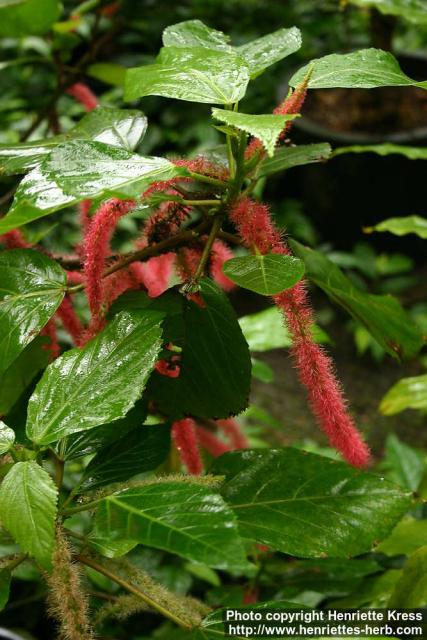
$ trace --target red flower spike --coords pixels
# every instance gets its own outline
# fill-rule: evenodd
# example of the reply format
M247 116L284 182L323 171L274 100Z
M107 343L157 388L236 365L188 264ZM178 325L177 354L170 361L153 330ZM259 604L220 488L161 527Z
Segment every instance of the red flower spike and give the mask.
M104 284L102 281L102 275L106 266L106 260L111 252L109 243L117 223L119 219L130 211L134 205L134 201L123 201L116 199L112 199L102 204L93 218L88 231L85 237L84 246L85 261L84 264L84 272L86 283L86 291L92 316L100 316L104 293Z
M26 241L22 233L19 229L15 229L8 232L0 236L0 241L5 245L7 249L17 249L30 248L31 244Z
M180 365L176 363L166 360L159 360L155 366L156 371L161 375L171 378L178 378L180 374Z
M203 470L203 466L198 444L197 439L197 435L195 422L191 418L186 418L181 420L174 422L172 426L172 437L180 456L182 462L185 466L190 474L195 475L200 475Z
M208 430L200 426L197 426L197 437L200 444L208 453L214 457L218 457L226 452L231 450L229 446L220 440L215 434Z
M212 249L210 260L210 268L211 276L215 281L223 290L228 292L236 288L236 285L228 278L225 275L222 271L223 264L227 261L234 257L234 255L230 248L220 240L215 240Z
M174 253L169 252L149 259L146 263L133 263L130 267L130 271L137 281L142 283L147 290L148 296L153 298L157 297L163 293L168 289L171 278L173 274L173 270L176 257Z
M50 343L43 346L43 349L50 352L51 360L55 360L60 354L60 347L58 342L57 335L56 325L53 317L45 326L40 332L40 335L50 337Z
M87 233L91 222L91 218L89 214L92 204L92 200L87 199L80 202L78 206L79 215L80 219L80 224L84 235Z
M216 423L218 427L226 434L229 439L233 449L243 449L249 447L249 443L238 422L233 418L230 418L222 420L217 420Z
M66 91L66 93L74 98L78 102L82 104L86 111L90 111L94 109L98 106L98 99L88 86L84 83L78 82L69 87Z
M66 330L70 335L77 346L80 346L80 342L84 331L83 327L74 309L69 296L66 296L58 309L57 314Z
M331 443L350 464L359 467L367 465L370 459L369 450L349 415L341 386L334 373L332 361L321 347L313 342L311 334L311 327L313 323L313 314L308 301L305 285L300 282L293 287L274 297L275 303L283 312L293 340L292 355L299 373L300 380L307 390L310 404L316 418ZM273 225L266 206L244 198L239 201L229 214L245 243L251 249L255 248L263 254L272 251L276 253L290 254L290 249L281 239L279 231Z
M179 250L179 259L177 263L178 271L180 277L183 282L192 277L196 271L198 267L202 254L202 249L200 248L185 247Z
M79 271L67 271L67 283L70 285L76 285L85 282L85 277L83 273Z

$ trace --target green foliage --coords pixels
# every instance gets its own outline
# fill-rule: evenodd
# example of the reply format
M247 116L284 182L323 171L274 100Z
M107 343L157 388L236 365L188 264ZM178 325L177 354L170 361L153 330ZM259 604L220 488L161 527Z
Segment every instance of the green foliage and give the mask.
M400 380L386 393L381 402L380 407L380 411L385 415L393 415L410 408L413 409L427 409L427 374L405 378Z
M15 432L0 420L0 455L2 455L11 449L14 443L15 439Z
M226 262L223 267L224 274L235 283L244 288L255 292L259 294L268 296L278 294L285 290L290 288L296 284L304 275L304 265L301 260L287 255L270 254L260 255L236 257Z
M373 227L368 227L365 231L389 232L398 236L403 236L412 233L423 239L427 239L427 219L420 216L414 216L416 215L399 218L390 218L379 223Z
M268 176L277 172L286 170L293 167L322 161L328 159L332 149L328 143L320 143L318 144L302 145L294 147L282 147L277 149L273 157L263 160L260 164L257 170L258 177Z
M32 34L42 34L48 31L59 16L62 8L60 0L19 0L10 4L10 6L0 6L0 35L8 37L26 36Z

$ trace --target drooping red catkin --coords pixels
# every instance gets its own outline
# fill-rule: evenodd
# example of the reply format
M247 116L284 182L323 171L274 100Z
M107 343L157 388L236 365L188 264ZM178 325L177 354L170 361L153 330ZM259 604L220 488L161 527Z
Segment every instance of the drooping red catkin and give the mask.
M20 249L27 248L31 247L31 244L27 242L22 233L19 229L15 229L8 232L0 236L0 241L5 245L7 249Z
M170 281L173 274L174 265L176 257L174 253L169 252L152 258L145 262L137 262L130 265L131 272L138 282L142 283L146 289L149 297L157 297L166 291L169 286Z
M192 277L195 273L197 269L201 259L202 253L202 248L196 247L184 247L179 250L177 264L177 270L181 280L185 282L187 279Z
M110 241L116 226L119 219L130 211L134 206L134 201L123 201L116 199L112 199L102 204L93 218L84 241L84 273L86 284L86 289L90 310L93 317L98 319L101 314L104 295L104 286L102 275L106 267L106 259L111 254Z
M214 433L200 426L197 426L197 437L200 444L208 453L214 457L218 457L228 451L230 451L230 447L225 443L218 438Z
M223 273L222 268L224 263L234 257L234 255L230 248L220 240L216 239L213 245L210 260L210 272L212 277L219 286L227 292L233 290L237 286Z
M196 426L195 422L189 418L184 419L174 422L172 426L172 437L176 447L180 455L181 460L191 475L200 475L203 470L203 466L198 444Z
M322 347L313 342L311 331L313 320L313 314L308 301L305 285L301 282L273 298L276 304L283 312L293 339L293 346L291 350L302 384L306 387L310 404L314 414L332 444L350 464L359 467L365 466L369 462L370 454L368 449L347 411L347 407L341 386L335 375L332 362ZM230 215L246 245L252 249L257 248L262 254L272 251L278 253L290 254L290 250L281 239L280 234L271 221L268 208L247 198L242 198L231 211Z
M40 332L40 335L50 337L50 343L42 347L46 350L50 352L50 356L51 360L55 359L59 356L60 352L60 348L57 337L57 333L55 321L53 317L45 326Z
M75 311L69 296L66 296L58 309L57 314L66 330L72 338L76 346L80 345L83 333L83 326Z
M85 282L85 277L83 273L79 271L67 271L67 281L69 285L76 285Z
M233 418L227 418L229 419L217 420L216 422L217 426L226 434L231 444L233 449L241 449L249 447L249 443L238 422Z
M82 104L86 111L90 111L94 109L98 106L98 99L88 86L82 82L78 82L69 87L66 91L66 93Z
M92 201L87 199L80 202L78 206L79 215L81 228L84 236L86 234L89 228L91 222L91 218L89 214L91 209Z

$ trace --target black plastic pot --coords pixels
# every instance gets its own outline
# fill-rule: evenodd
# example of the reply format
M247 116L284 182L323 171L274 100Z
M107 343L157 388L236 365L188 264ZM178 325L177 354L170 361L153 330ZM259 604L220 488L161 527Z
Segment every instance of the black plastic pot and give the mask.
M273 180L269 197L281 200L285 195L302 199L305 212L309 215L324 238L334 243L337 248L351 248L355 242L364 238L362 227L372 225L389 217L412 215L427 215L426 181L427 177L427 161L412 161L400 155L380 156L371 153L340 155L326 163L309 165L292 169L286 176ZM299 144L329 142L335 148L344 146L389 143L416 146L427 146L427 117L425 126L415 129L384 134L375 134L363 132L338 132L305 117L295 120L291 136L293 142ZM417 240L414 235L407 238L397 238L388 234L375 234L369 238L379 249L398 250L403 251L408 250L420 258L426 255L425 241ZM400 59L401 67L411 78L427 79L427 58L405 56ZM285 85L280 93L285 94Z

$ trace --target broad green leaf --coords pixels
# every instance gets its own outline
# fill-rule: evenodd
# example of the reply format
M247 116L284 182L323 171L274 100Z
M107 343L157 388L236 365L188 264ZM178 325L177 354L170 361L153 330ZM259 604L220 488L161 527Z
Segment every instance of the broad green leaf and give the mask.
M156 64L131 69L127 72L125 82L125 99L129 101L148 95L159 95L165 97L195 102L217 104L231 104L237 102L244 97L249 80L248 66L241 57L232 52L225 52L208 49L196 48L167 47L161 50Z
M50 341L48 338L39 336L32 341L0 376L0 415L6 415L12 408L23 392L31 383L39 372L47 366L49 359L49 352L43 346Z
M303 81L310 69L313 69L307 86L311 89L338 88L372 88L388 86L418 86L422 88L427 88L427 82L417 82L408 77L401 69L397 60L392 54L379 49L369 48L346 54L332 54L313 60L307 65L300 69L290 80L290 84L293 88Z
M147 118L139 111L102 107L98 107L83 117L80 122L67 133L52 137L45 140L27 142L15 145L0 145L0 168L2 173L9 174L22 173L37 166L41 161L59 145L70 140L93 140L131 151L136 147L144 135L147 127Z
M402 155L412 160L427 160L427 148L423 147L414 147L401 145L390 143L383 143L385 144L371 145L356 145L340 147L334 150L331 157L351 153L374 153L381 156L386 156L392 154L397 154Z
M302 145L293 147L284 146L277 149L273 157L264 159L259 165L257 171L257 176L261 177L276 173L277 172L286 170L293 167L327 160L331 152L331 146L327 143L319 143L317 144Z
M6 371L17 357L45 325L55 312L63 299L66 283L66 274L58 264L46 256L36 251L17 249L0 253L0 373Z
M236 48L236 50L249 66L250 73L250 77L254 78L262 73L268 67L295 52L301 47L302 41L300 29L293 27L291 28L283 28Z
M7 3L12 6L0 6L0 35L7 37L12 37L27 36L31 34L42 34L49 30L55 21L59 18L62 8L60 0L24 0L23 2L15 3Z
M223 418L238 414L247 407L250 388L251 364L249 350L240 328L236 315L227 297L217 285L210 280L206 279L201 282L200 294L205 306L201 306L190 300L182 300L183 312L178 309L170 314L169 327L165 321L165 341L170 342L182 348L180 374L178 378L169 378L157 372L153 373L148 391L149 398L154 400L160 412L174 419L189 415L207 418Z
M16 463L7 474L0 487L0 517L2 524L9 532L24 551L34 558L46 569L50 568L55 539L55 521L57 506L57 489L50 475L34 461Z
M11 579L11 574L10 570L4 569L0 569L0 612L4 609L9 599Z
M182 47L186 48L191 47L203 48L221 51L232 51L229 43L229 37L222 32L209 27L200 20L196 19L181 22L167 27L163 32L162 40L165 47Z
M399 522L393 530L390 536L380 543L380 544L375 550L390 556L399 555L407 555L411 554L424 545L427 539L427 519L421 520L417 520L411 517L408 517Z
M295 114L281 115L268 114L254 115L214 108L212 114L214 118L239 129L261 140L269 156L274 156L274 149L280 135L287 121L293 120L296 116Z
M256 313L239 318L239 323L251 351L262 352L280 348L289 348L292 344L292 340L287 329L282 315L276 306L272 307ZM316 342L325 343L330 342L327 335L318 325L313 325L312 330L312 336Z
M10 428L3 422L0 419L0 455L4 454L13 446L15 439L15 435L14 431Z
M225 454L214 462L212 473L226 476L226 481L220 491L237 516L241 534L245 537L267 545L274 549L291 555L305 557L348 557L369 551L375 542L385 537L410 505L410 495L382 478L356 470L343 463L299 450L289 449L236 451Z
M122 312L99 334L84 347L70 350L54 361L46 370L29 401L27 420L27 436L38 444L48 444L70 434L91 429L125 416L141 395L148 377L155 364L161 345L161 327L162 315L154 312Z
M115 539L133 540L145 545L173 553L190 560L204 564L210 567L232 571L244 570L248 565L245 559L243 543L239 536L236 520L233 513L220 496L209 488L189 481L180 483L171 481L147 485L113 494L104 499L98 508L96 519L96 530Z
M427 409L427 373L423 375L405 378L403 378L390 388L383 398L380 405L380 411L385 415L394 415L408 409Z
M427 24L427 9L424 0L350 0L351 3L362 8L374 8L386 15L392 15L404 18L418 25Z
M269 365L262 361L253 357L251 358L252 366L252 376L262 382L267 383L272 383L275 379L275 373L273 369Z
M152 181L163 180L187 173L184 169L177 167L166 159L151 157L143 157L119 148L99 142L85 141L73 141L57 146L43 162L24 177L17 189L12 207L8 213L0 222L0 234L21 226L85 199L90 198L117 196L122 197L137 197Z
M369 233L373 231L382 232L389 232L395 235L400 236L406 235L412 233L424 239L427 239L427 219L416 215L398 218L390 218L379 223L373 227L364 228L364 231Z
M275 254L253 255L235 257L225 262L222 268L223 272L228 278L241 287L255 292L259 294L269 296L278 294L294 286L297 282L301 280L304 274L304 263L300 260L292 256Z
M404 488L413 491L418 489L427 468L427 455L421 451L413 448L403 442L394 434L388 434L385 447L385 456L382 465L387 472L387 478Z
M345 309L352 317L363 325L386 351L391 355L398 358L408 358L416 354L423 345L423 339L418 329L396 299L390 295L377 295L365 293L356 288L337 266L325 256L294 241L290 241L291 245L295 254L305 262L307 277L327 293L331 300Z
M105 557L112 558L120 557L127 554L139 544L135 541L123 540L112 540L106 537L102 537L102 532L98 535L91 534L88 538L88 542L93 549Z
M127 69L122 65L114 63L96 63L89 66L87 70L88 75L110 85L123 87L125 81L125 77Z
M170 446L170 430L168 425L158 424L156 425L147 425L134 429L116 441L100 450L85 469L82 483L80 487L83 491L105 485L126 480L137 474L155 469L168 457Z
M388 604L389 608L419 608L427 606L427 544L413 553L408 559L404 567L403 573L396 585Z

